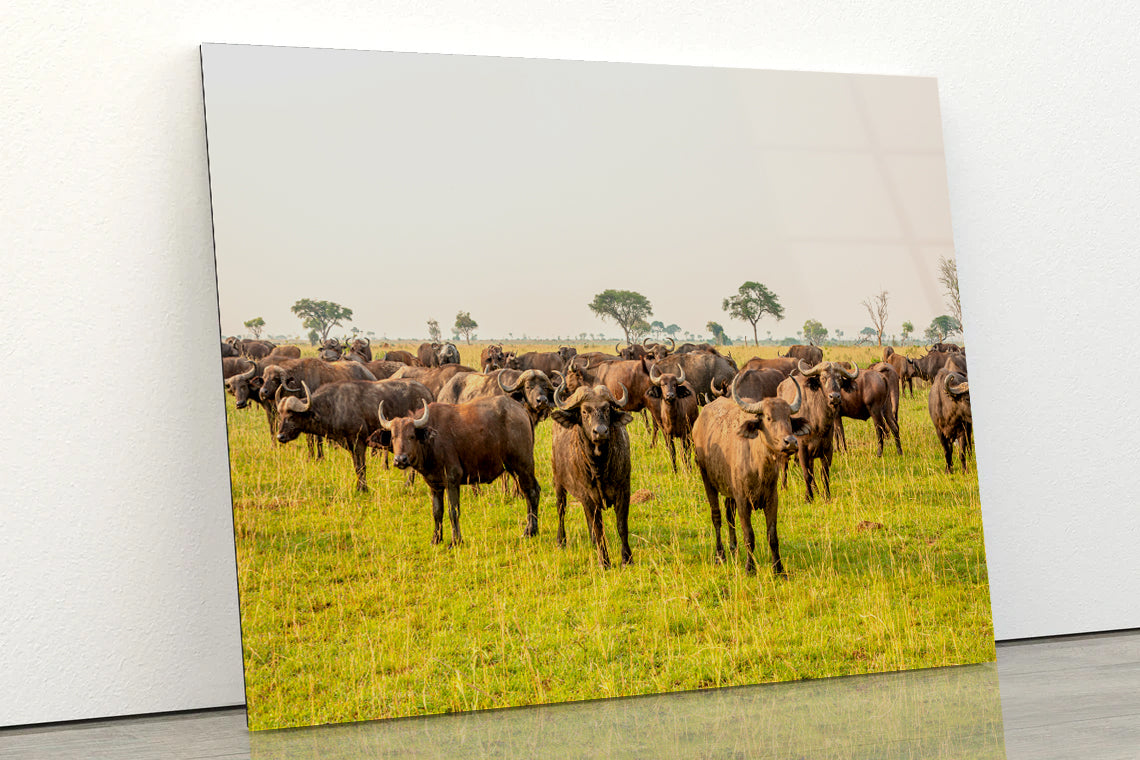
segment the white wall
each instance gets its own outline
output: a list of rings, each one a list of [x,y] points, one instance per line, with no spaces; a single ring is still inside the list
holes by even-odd
[[[938,76],[941,84],[949,175],[978,421],[976,433],[997,636],[1007,638],[1140,626],[1140,514],[1130,498],[1140,490],[1138,396],[1126,381],[1131,329],[1140,314],[1134,287],[1140,280],[1140,153],[1136,45],[1140,7],[1117,0],[1085,8],[1062,2],[956,3],[869,0],[841,10],[821,0],[793,3],[726,0],[722,3],[490,0],[481,3],[337,0],[314,2],[79,3],[8,0],[0,28],[0,245],[6,260],[0,312],[7,377],[0,426],[0,725],[240,703],[243,697],[224,422],[217,395],[217,338],[209,205],[197,45],[205,40]],[[1050,361],[1079,354],[1099,362]]]

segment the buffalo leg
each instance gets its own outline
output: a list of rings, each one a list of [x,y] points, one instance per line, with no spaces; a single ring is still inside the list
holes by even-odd
[[[775,574],[784,576],[785,572],[779,550],[779,543],[777,527],[778,505],[778,501],[774,499],[764,509],[767,536],[771,554],[773,570]]]
[[[351,451],[354,468],[357,479],[356,488],[358,492],[368,492],[368,488],[366,480],[366,456],[367,448],[362,444],[356,444]]]
[[[750,574],[755,573],[755,537],[753,529],[751,517],[753,506],[750,501],[744,500],[739,505],[739,514],[742,537],[744,544],[746,556],[745,571]]]
[[[832,462],[833,452],[829,450],[820,457],[821,470],[820,477],[826,500],[830,501],[832,497],[830,486],[830,470]]]
[[[967,442],[967,435],[965,431],[963,431],[959,434],[958,443],[960,459],[963,473],[967,472],[967,451],[968,447]]]
[[[566,490],[559,484],[555,484],[555,496],[558,519],[557,544],[563,548],[566,544],[566,534],[565,530],[564,519],[567,501]]]
[[[840,450],[845,452],[848,450],[845,438],[844,426],[842,422],[842,417],[837,417],[834,426],[834,435],[836,447]]]
[[[677,474],[676,450],[674,438],[667,432],[662,435],[670,457],[673,473]]]
[[[657,424],[656,419],[654,416],[653,423],[652,435],[649,447],[653,449],[656,445],[659,431],[659,427]]]
[[[725,554],[722,542],[722,519],[719,501],[719,495],[709,479],[705,474],[704,469],[701,467],[701,473],[705,488],[706,496],[710,506],[711,519],[715,535],[716,543],[716,560],[719,564],[725,561]]]
[[[809,503],[813,501],[814,493],[815,478],[813,465],[814,459],[810,452],[807,451],[807,445],[801,444],[797,454],[801,468],[803,472],[805,484],[805,500]],[[787,464],[785,464],[785,476],[786,474]]]
[[[449,546],[456,546],[462,543],[462,538],[460,530],[460,488],[458,484],[449,484],[447,488],[447,493],[452,531],[452,539]]]
[[[434,546],[442,542],[442,525],[444,510],[444,495],[441,489],[432,488],[431,492],[432,510],[434,525],[433,536],[431,542]]]
[[[516,488],[521,490],[527,502],[527,524],[524,535],[528,537],[532,537],[538,535],[538,509],[541,490],[533,473],[522,470],[517,473],[513,473]],[[504,478],[511,479],[509,474],[504,474]]]
[[[737,504],[735,498],[730,496],[725,496],[725,508],[729,537],[729,552],[735,555],[737,548],[736,517],[737,513]]]
[[[903,452],[900,435],[900,429],[898,423],[897,413],[886,416],[886,422],[895,442],[897,453],[901,456]]]
[[[939,437],[943,450],[946,463],[946,469],[947,473],[953,473],[953,441],[939,433]]]
[[[872,421],[875,429],[877,444],[877,457],[883,457],[886,428],[886,423],[881,410],[872,415]]]
[[[622,499],[615,506],[615,514],[617,531],[621,541],[622,549],[622,560],[623,564],[627,565],[632,563],[632,552],[628,540],[628,526],[629,504],[628,497]]]
[[[600,505],[583,502],[584,511],[588,528],[595,544],[601,566],[609,569],[610,563],[605,538]]]

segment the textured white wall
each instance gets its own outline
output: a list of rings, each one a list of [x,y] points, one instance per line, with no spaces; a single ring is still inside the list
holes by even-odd
[[[955,3],[868,0],[845,8],[820,0],[793,3],[728,0],[719,3],[514,0],[255,2],[85,3],[8,0],[0,26],[0,242],[6,261],[0,311],[7,376],[0,430],[0,725],[241,703],[243,694],[223,415],[218,403],[215,298],[197,44],[202,40],[939,76],[951,192],[978,421],[976,433],[997,636],[1007,638],[1140,626],[1140,511],[1136,507],[1140,399],[1122,379],[1135,350],[1118,348],[1140,315],[1134,288],[1140,277],[1140,143],[1134,138],[1140,102],[1135,40],[1140,7],[1117,0],[1089,7],[1060,2]],[[1109,363],[1051,361],[1079,354]]]

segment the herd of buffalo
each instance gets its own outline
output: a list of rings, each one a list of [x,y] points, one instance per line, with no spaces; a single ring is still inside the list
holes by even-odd
[[[783,574],[777,530],[778,475],[786,481],[789,460],[796,459],[803,474],[808,502],[819,491],[831,498],[830,471],[835,449],[846,450],[842,418],[873,421],[880,457],[888,435],[902,454],[897,411],[904,386],[913,397],[916,377],[930,383],[928,409],[951,473],[956,445],[963,472],[973,441],[965,352],[955,344],[939,343],[915,360],[884,347],[882,361],[861,369],[855,363],[826,361],[818,346],[792,346],[778,359],[752,358],[741,367],[710,345],[642,342],[616,347],[616,353],[582,352],[566,345],[553,352],[514,353],[497,344],[483,347],[479,368],[461,365],[458,348],[452,343],[423,343],[416,354],[394,349],[375,359],[369,339],[323,341],[317,358],[302,358],[298,347],[231,338],[222,344],[224,380],[239,410],[254,402],[265,409],[271,437],[284,444],[306,433],[311,455],[321,457],[324,438],[351,451],[359,491],[366,491],[366,456],[369,448],[383,451],[397,467],[419,473],[430,488],[434,526],[432,543],[442,542],[445,494],[449,509],[452,544],[461,543],[459,486],[489,483],[508,473],[527,503],[526,536],[537,535],[540,488],[534,466],[534,427],[547,417],[553,421],[553,485],[558,514],[557,543],[565,545],[564,517],[568,493],[580,501],[601,565],[609,566],[601,513],[612,506],[625,564],[633,559],[628,540],[631,464],[628,425],[639,410],[652,430],[653,445],[660,434],[676,471],[676,440],[698,467],[710,506],[718,561],[723,561],[721,496],[727,518],[730,552],[736,552],[736,521],[739,517],[748,571],[754,571],[753,510],[763,511],[774,572]]]

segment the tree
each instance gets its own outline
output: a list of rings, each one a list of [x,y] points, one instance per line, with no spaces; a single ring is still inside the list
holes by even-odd
[[[871,327],[865,327],[859,332],[863,337],[857,342],[860,344],[869,341],[877,335],[876,330]]]
[[[438,321],[434,318],[427,320],[430,340],[434,342],[439,342],[442,338],[442,333]]]
[[[705,327],[712,333],[714,341],[717,345],[725,345],[727,342],[727,338],[723,326],[714,321],[709,321]]]
[[[353,311],[334,302],[328,301],[317,301],[310,299],[300,299],[291,307],[291,311],[296,315],[302,318],[303,327],[317,331],[321,342],[326,340],[333,327],[340,325],[342,320],[351,321]]]
[[[468,344],[470,344],[473,331],[478,328],[477,322],[473,320],[468,312],[461,311],[457,313],[455,323],[453,329],[455,334],[464,336]]]
[[[803,334],[811,345],[818,345],[827,339],[829,331],[818,321],[813,319],[809,319],[804,323]]]
[[[862,302],[869,315],[876,333],[878,345],[881,346],[887,318],[888,308],[888,292],[883,289],[880,293]]]
[[[664,328],[664,332],[667,336],[672,337],[676,336],[677,334],[681,332],[681,328],[675,323],[669,325]]]
[[[736,295],[724,299],[722,309],[728,312],[731,317],[749,322],[753,328],[755,344],[758,346],[757,322],[766,314],[775,317],[778,321],[783,319],[784,311],[777,296],[761,283],[748,281],[741,285]]]
[[[320,334],[317,330],[313,329],[308,333],[307,337],[311,345],[316,346],[320,340]]]
[[[644,320],[638,320],[631,325],[628,334],[634,341],[639,341],[649,333],[652,329],[650,323]]]
[[[947,304],[950,310],[950,316],[956,320],[960,330],[962,318],[957,270],[955,259],[944,256],[939,258],[939,281],[946,289]]]
[[[246,328],[252,333],[255,339],[259,338],[265,325],[264,319],[260,317],[256,317],[243,323]]]
[[[931,342],[942,342],[951,335],[961,332],[961,323],[953,317],[948,315],[942,315],[934,318],[925,333],[925,337]]]
[[[650,329],[654,336],[658,338],[663,334],[665,330],[665,326],[663,322],[656,320],[650,324]]]
[[[909,321],[904,321],[902,325],[902,330],[901,341],[905,344],[909,337],[915,330],[914,325]]]
[[[632,342],[631,337],[632,328],[639,322],[643,322],[652,315],[652,307],[650,301],[643,295],[634,291],[607,289],[594,297],[593,301],[589,305],[590,310],[598,316],[604,319],[610,319],[619,325],[624,332],[627,345]]]

